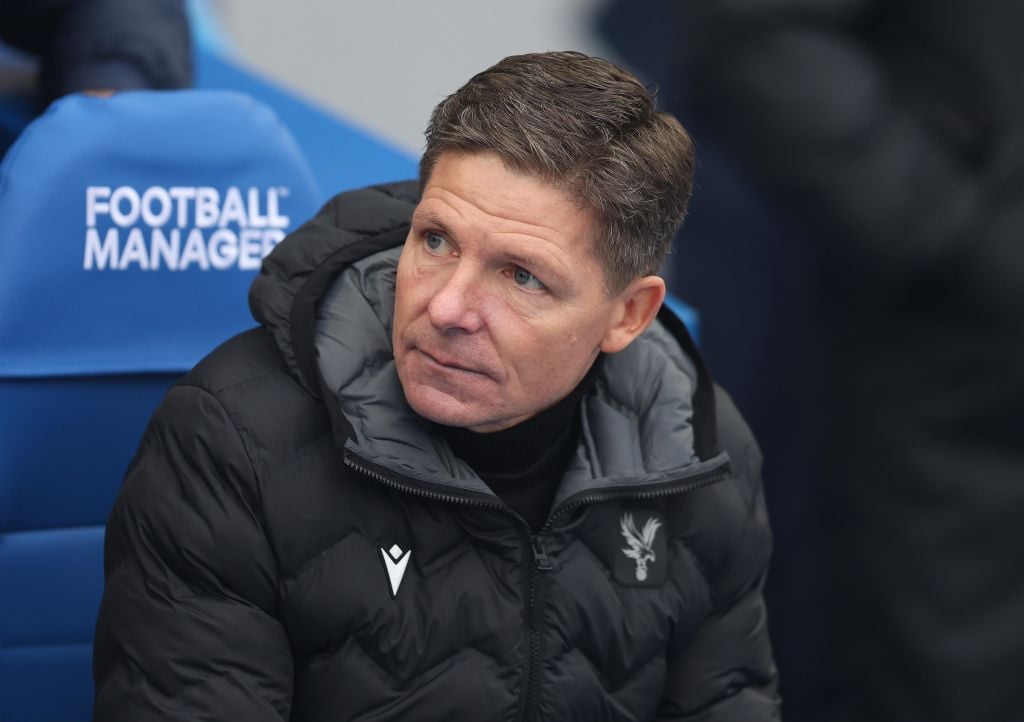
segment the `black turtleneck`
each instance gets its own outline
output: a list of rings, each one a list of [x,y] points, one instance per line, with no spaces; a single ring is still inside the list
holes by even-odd
[[[591,386],[601,360],[599,356],[584,379],[564,398],[545,410],[513,427],[496,432],[480,433],[459,427],[441,426],[441,432],[456,455],[467,463],[505,504],[525,518],[535,531],[544,525],[562,477],[576,448],[580,427],[580,401]]]

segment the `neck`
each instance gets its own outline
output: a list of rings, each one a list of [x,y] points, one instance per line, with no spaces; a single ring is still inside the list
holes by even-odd
[[[600,362],[600,356],[582,381],[564,398],[538,414],[510,428],[490,433],[481,433],[454,427],[441,427],[441,432],[456,455],[463,459],[507,506],[521,516],[535,531],[544,525],[560,482],[576,448],[581,422],[580,406],[582,398],[592,385]]]

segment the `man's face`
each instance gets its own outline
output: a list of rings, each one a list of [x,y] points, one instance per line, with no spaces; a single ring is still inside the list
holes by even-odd
[[[438,423],[484,432],[505,429],[533,416],[567,395],[586,373],[623,311],[619,299],[606,297],[603,270],[592,249],[597,230],[593,215],[557,188],[534,177],[511,172],[491,153],[441,155],[419,203],[398,265],[393,341],[397,371],[409,404],[420,415]]]

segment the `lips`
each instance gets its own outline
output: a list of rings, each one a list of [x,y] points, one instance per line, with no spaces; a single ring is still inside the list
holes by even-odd
[[[490,375],[487,371],[471,367],[451,357],[434,352],[429,352],[417,346],[415,350],[425,357],[429,363],[447,370],[469,373],[486,376]]]

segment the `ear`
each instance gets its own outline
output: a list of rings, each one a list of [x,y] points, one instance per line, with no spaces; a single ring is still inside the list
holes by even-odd
[[[642,277],[632,282],[618,297],[618,318],[606,334],[600,346],[602,353],[615,353],[624,349],[649,326],[656,316],[663,302],[666,292],[664,280],[660,277],[651,275]]]

